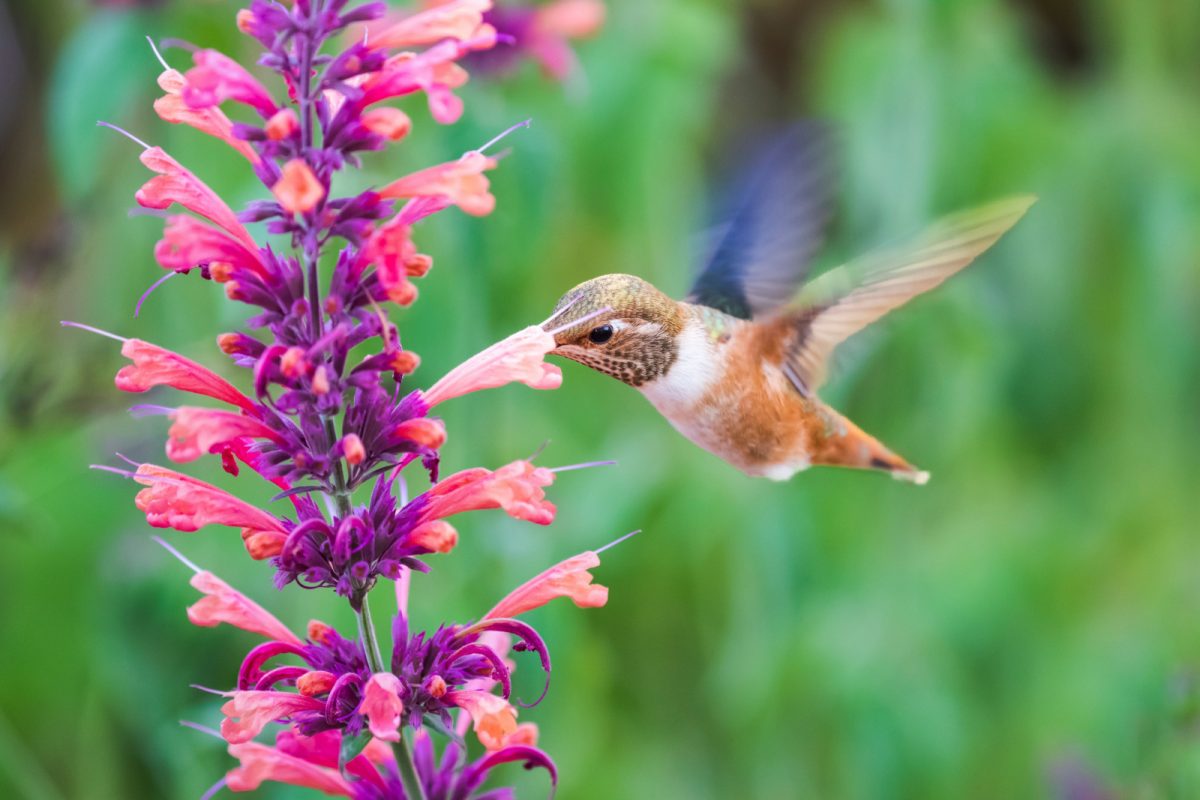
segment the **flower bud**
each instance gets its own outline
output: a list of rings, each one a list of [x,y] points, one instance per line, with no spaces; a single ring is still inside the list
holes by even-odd
[[[336,676],[329,672],[320,670],[315,670],[306,673],[298,678],[296,685],[299,693],[304,696],[313,697],[329,692],[336,680]]]
[[[266,123],[265,129],[268,139],[278,141],[291,137],[298,129],[298,121],[295,111],[290,108],[284,108],[273,115]]]
[[[439,420],[421,417],[407,420],[401,423],[394,429],[393,433],[396,438],[410,441],[422,447],[433,449],[441,448],[447,438],[444,424]]]
[[[406,539],[407,544],[437,553],[448,553],[455,547],[458,541],[458,534],[454,527],[443,520],[434,520],[420,525],[410,532]]]
[[[364,460],[366,455],[364,446],[359,436],[352,433],[346,435],[341,441],[342,452],[347,462],[352,465],[358,465]]]
[[[306,373],[308,366],[303,349],[298,347],[292,347],[287,349],[280,359],[280,368],[282,373],[289,378],[296,378]]]
[[[432,698],[439,699],[444,696],[448,688],[444,679],[439,675],[435,674],[426,680],[424,688]]]
[[[253,560],[264,560],[279,555],[287,538],[284,534],[274,531],[261,531],[248,528],[242,530],[243,544]]]
[[[307,630],[307,638],[311,641],[318,644],[328,644],[333,641],[332,636],[336,633],[332,627],[324,623],[317,620],[312,620],[308,623]]]
[[[312,380],[312,389],[314,393],[320,396],[327,394],[331,389],[326,369],[323,365],[315,370]]]

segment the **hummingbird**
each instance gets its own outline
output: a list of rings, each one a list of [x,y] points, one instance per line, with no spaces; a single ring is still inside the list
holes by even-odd
[[[609,273],[584,282],[563,295],[545,329],[555,331],[554,354],[580,363],[637,389],[685,437],[748,475],[782,481],[815,464],[883,471],[900,480],[923,485],[930,477],[817,397],[832,355],[843,340],[966,267],[1018,221],[1036,198],[1019,195],[945,217],[906,243],[835,267],[803,286],[827,216],[821,193],[820,146],[806,136],[765,161],[740,208],[721,229],[685,300],[675,300],[641,277]]]

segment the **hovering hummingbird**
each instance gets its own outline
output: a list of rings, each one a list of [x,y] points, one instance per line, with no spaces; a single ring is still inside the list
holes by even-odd
[[[1013,197],[944,218],[907,245],[866,257],[827,271],[801,289],[812,255],[819,246],[825,219],[819,147],[807,136],[766,160],[741,207],[724,227],[685,301],[676,301],[639,276],[607,274],[580,284],[562,296],[546,329],[556,329],[554,353],[581,363],[638,389],[683,436],[748,474],[782,481],[815,464],[886,471],[896,478],[923,485],[929,477],[817,397],[830,357],[841,342],[912,298],[937,286],[985,251],[1025,213],[1035,197]]]

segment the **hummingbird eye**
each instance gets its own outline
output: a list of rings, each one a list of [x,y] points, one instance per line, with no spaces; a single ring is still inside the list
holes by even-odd
[[[588,335],[589,340],[595,344],[603,344],[611,339],[614,332],[612,325],[606,324],[598,327],[591,330]]]

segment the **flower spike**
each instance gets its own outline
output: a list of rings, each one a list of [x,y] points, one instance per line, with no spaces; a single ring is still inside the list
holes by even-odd
[[[562,311],[483,350],[435,382],[411,385],[421,360],[381,305],[411,306],[434,261],[413,241],[419,222],[452,206],[481,217],[498,204],[488,176],[504,153],[492,153],[506,136],[531,124],[524,119],[462,156],[354,193],[340,173],[361,163],[362,155],[408,139],[415,119],[385,101],[423,93],[434,122],[450,125],[464,114],[463,87],[476,55],[497,45],[565,61],[563,40],[595,28],[596,0],[551,0],[527,15],[529,30],[496,29],[513,15],[492,10],[492,0],[440,0],[407,17],[391,19],[383,2],[250,0],[234,21],[262,50],[256,68],[180,40],[161,40],[190,53],[191,69],[175,70],[148,38],[161,69],[154,109],[162,121],[195,129],[226,144],[242,158],[263,188],[246,205],[232,205],[164,150],[102,121],[143,148],[138,158],[153,173],[135,195],[141,214],[162,218],[163,231],[152,252],[161,272],[133,307],[136,318],[154,290],[184,272],[256,310],[241,329],[220,334],[217,347],[242,373],[240,381],[150,342],[64,321],[118,341],[128,363],[115,373],[117,389],[140,393],[163,385],[219,403],[170,407],[157,401],[131,408],[135,419],[167,420],[166,456],[178,465],[213,455],[236,478],[243,464],[275,486],[273,500],[289,499],[287,518],[213,484],[152,463],[94,467],[138,482],[135,504],[151,526],[189,532],[213,525],[235,528],[248,555],[273,569],[276,588],[331,589],[356,612],[357,634],[351,638],[316,620],[302,634],[162,539],[154,538],[191,570],[190,583],[199,593],[186,613],[195,626],[232,625],[261,638],[242,658],[231,692],[196,687],[223,698],[220,731],[182,723],[225,740],[236,765],[207,791],[249,791],[269,780],[360,800],[480,800],[509,793],[484,786],[491,770],[509,762],[544,768],[556,786],[557,768],[537,746],[537,724],[518,723],[512,676],[518,654],[531,653],[545,676],[540,702],[549,686],[551,659],[543,637],[516,616],[561,596],[583,607],[604,605],[608,588],[592,583],[596,552],[570,558],[515,590],[477,622],[413,631],[408,614],[413,572],[426,573],[461,544],[453,515],[492,508],[541,526],[552,523],[558,510],[545,494],[560,472],[608,463],[597,461],[549,469],[521,459],[495,469],[467,467],[442,478],[439,461],[448,437],[445,421],[431,414],[443,401],[517,381],[538,390],[558,388],[563,373],[547,361]],[[387,654],[370,615],[369,593],[390,579],[398,600]],[[429,489],[410,497],[403,470],[416,462],[429,475]],[[471,726],[487,753],[470,761],[462,737]],[[255,113],[227,116],[226,102],[240,103]],[[451,734],[436,747],[427,727]],[[412,748],[390,747],[411,735]]]

